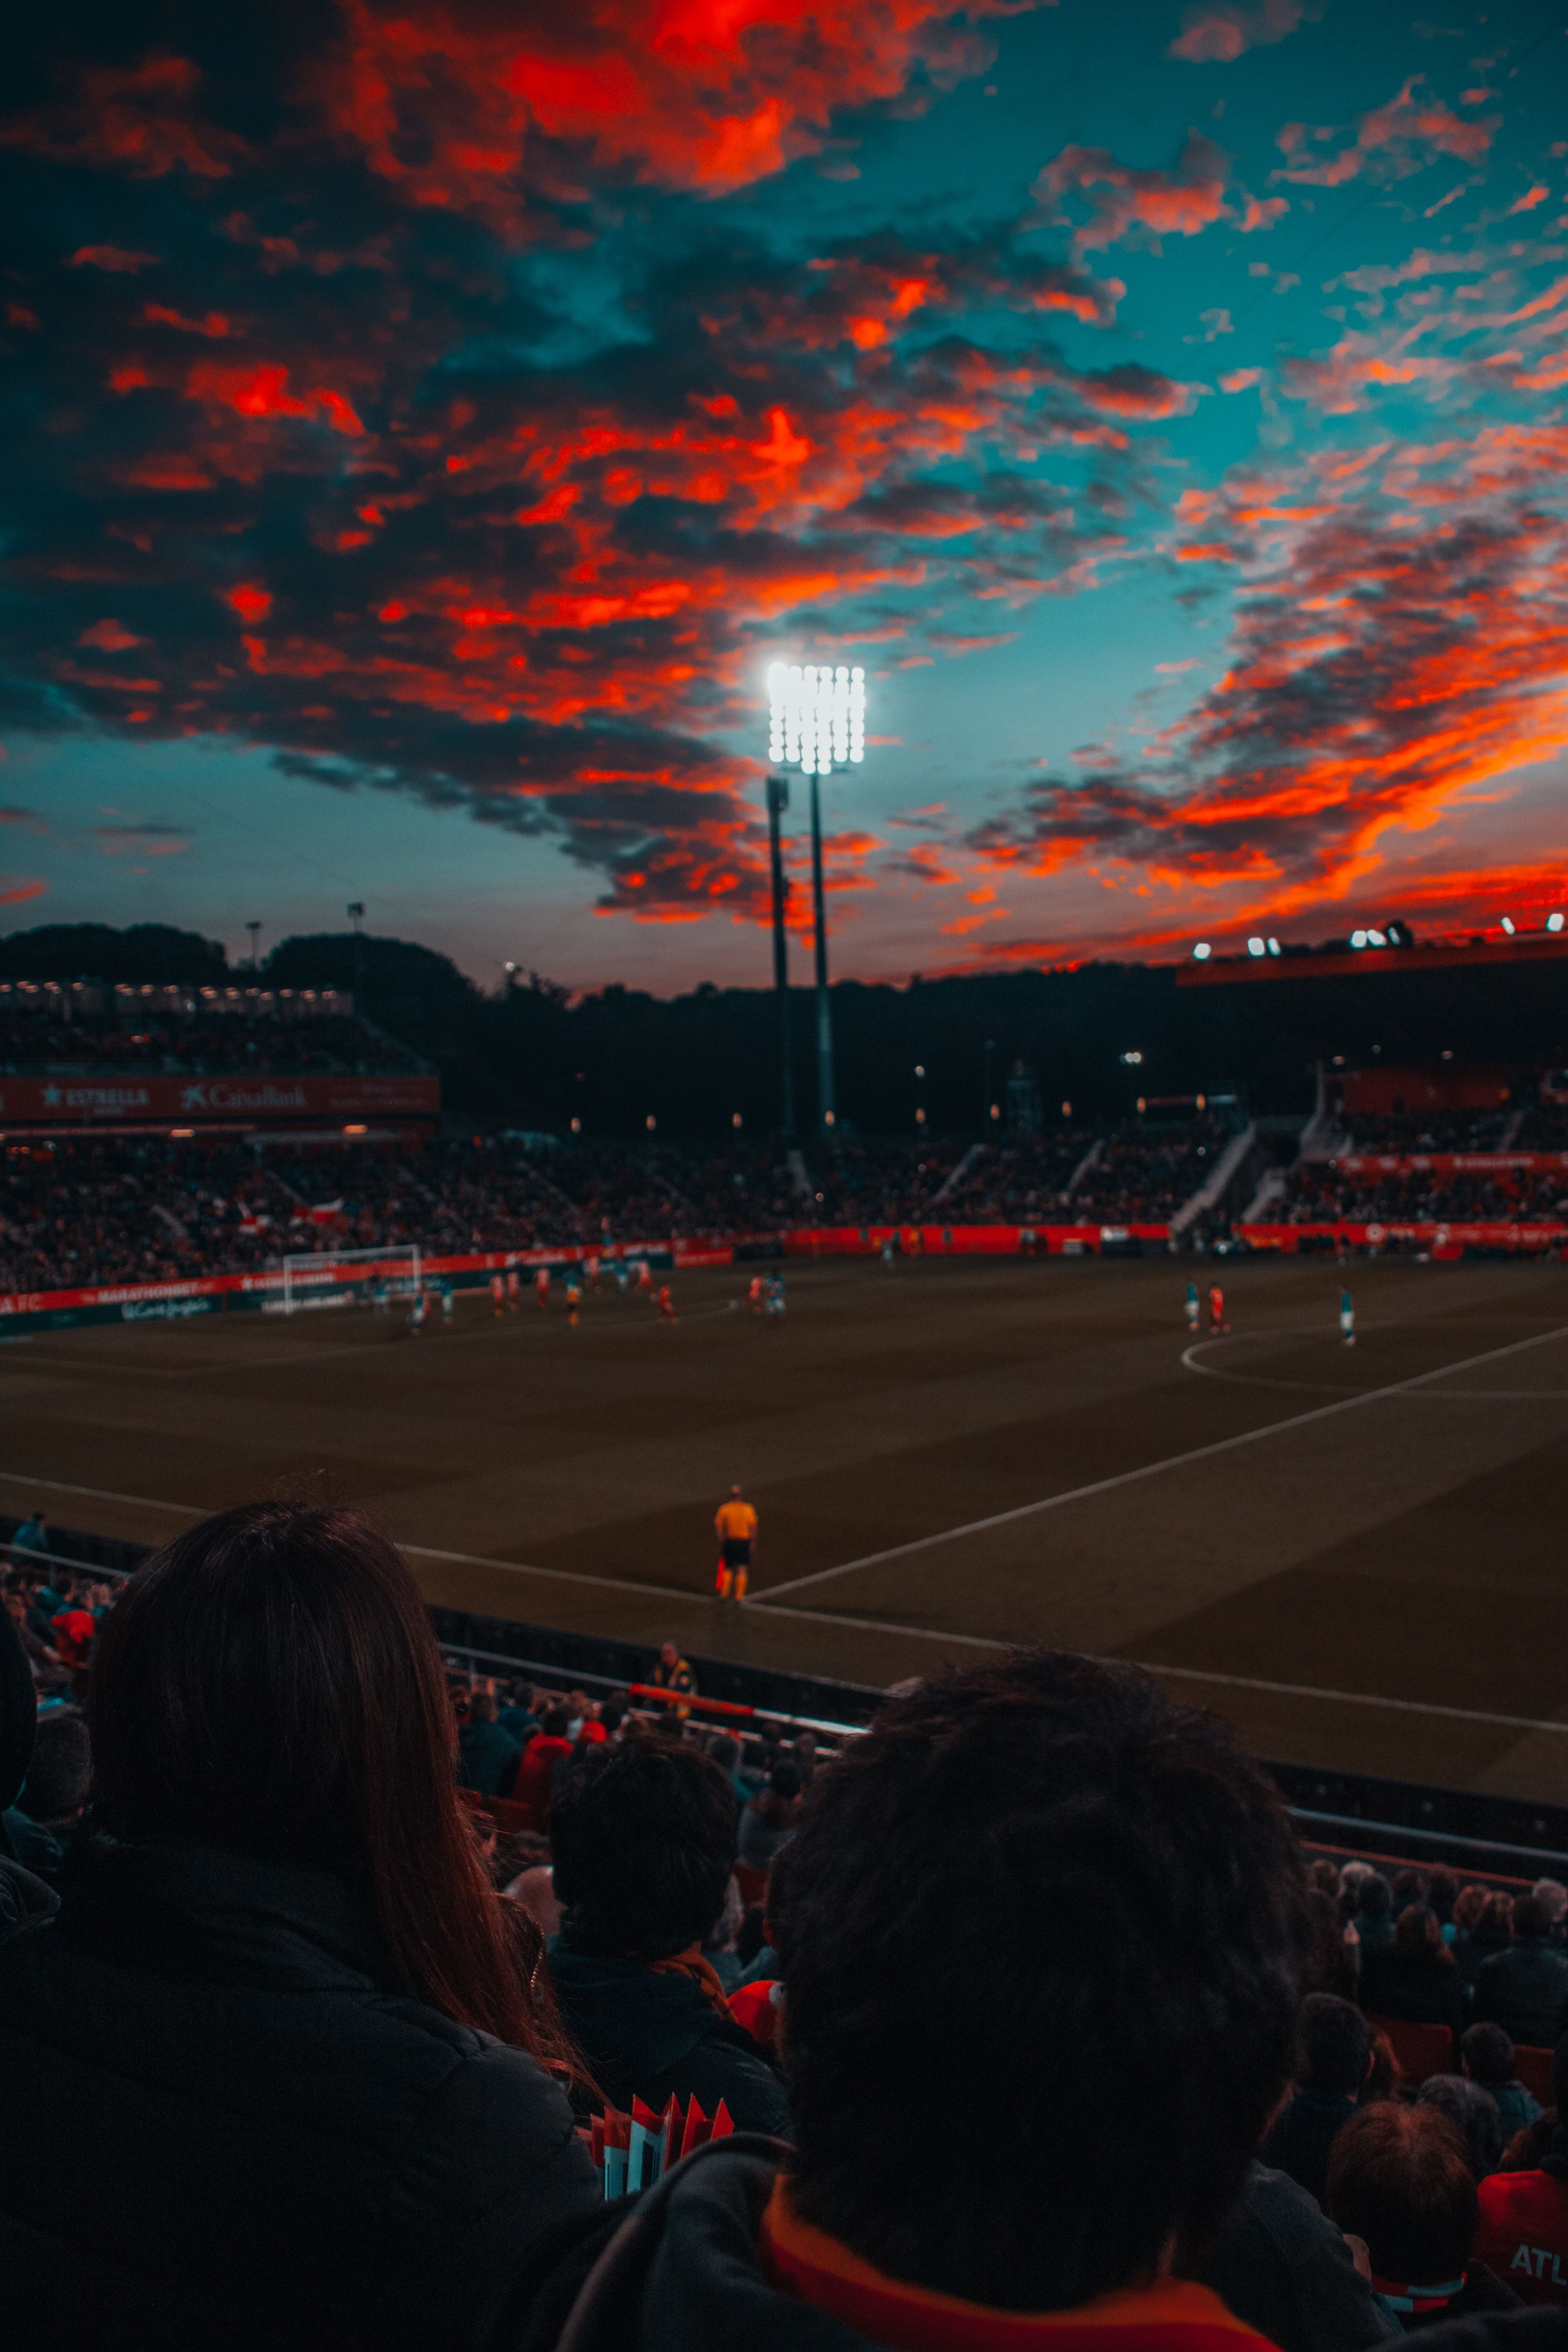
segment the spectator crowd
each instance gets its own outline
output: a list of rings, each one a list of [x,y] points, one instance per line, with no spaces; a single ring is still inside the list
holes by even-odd
[[[69,1565],[37,1514],[12,1537],[0,1647],[0,2260],[8,2340],[33,2347],[515,2347],[515,2352],[662,2352],[712,2343],[781,2351],[1353,2352],[1420,2329],[1433,2352],[1547,2352],[1568,2340],[1568,1892],[1303,1854],[1276,1790],[1216,1718],[1176,1704],[1142,1670],[1038,1650],[900,1688],[858,1737],[742,1738],[704,1728],[697,1678],[671,1643],[640,1699],[493,1681],[439,1654],[414,1581],[388,1542],[349,1509],[268,1501],[197,1524],[120,1585]]]

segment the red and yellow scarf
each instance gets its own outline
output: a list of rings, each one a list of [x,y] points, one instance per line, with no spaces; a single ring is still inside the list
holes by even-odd
[[[896,2352],[1274,2352],[1267,2340],[1233,2316],[1211,2292],[1196,2284],[1162,2278],[1144,2287],[1113,2291],[1071,2311],[1032,2314],[998,2309],[891,2279],[793,2213],[785,2178],[780,2175],[763,2219],[759,2248],[763,2267],[772,2283]]]

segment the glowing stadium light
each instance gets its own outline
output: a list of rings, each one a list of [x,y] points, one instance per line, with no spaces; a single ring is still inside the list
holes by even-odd
[[[1388,944],[1387,937],[1383,931],[1373,929],[1369,929],[1366,933],[1366,943],[1373,948],[1383,948]]]
[[[1261,958],[1268,952],[1265,940],[1260,937],[1250,937],[1247,941],[1248,953],[1252,956]]]
[[[1135,1049],[1122,1053],[1120,1057],[1123,1064],[1129,1066],[1142,1066],[1144,1057],[1142,1052]]]
[[[865,750],[865,673],[862,667],[774,664],[767,671],[770,699],[770,761],[774,766],[798,768],[804,774],[829,774],[835,764],[861,764]]]
[[[1350,944],[1353,950],[1363,950],[1368,945],[1368,935],[1363,929],[1356,929],[1351,935]]]
[[[1276,938],[1270,937],[1267,941],[1268,951],[1270,956],[1279,957],[1281,951],[1279,942]]]
[[[1510,937],[1515,934],[1515,926],[1511,919],[1506,915],[1501,918],[1501,927],[1504,932]]]
[[[1201,961],[1208,960],[1212,953],[1212,945],[1206,941],[1200,941],[1194,944],[1193,954],[1194,959]]]
[[[1546,929],[1550,932],[1559,932],[1563,929],[1564,918],[1562,912],[1554,911],[1546,918]]]

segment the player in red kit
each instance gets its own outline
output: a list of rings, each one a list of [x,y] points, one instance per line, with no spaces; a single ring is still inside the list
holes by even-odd
[[[497,1272],[490,1276],[489,1287],[493,1307],[494,1317],[498,1319],[503,1318],[505,1308],[505,1280],[502,1273]]]
[[[677,1323],[679,1319],[674,1310],[671,1288],[668,1284],[658,1289],[658,1314],[660,1322]]]
[[[1225,1301],[1222,1288],[1216,1284],[1211,1286],[1209,1293],[1210,1328],[1211,1334],[1228,1330],[1228,1325],[1225,1318]]]

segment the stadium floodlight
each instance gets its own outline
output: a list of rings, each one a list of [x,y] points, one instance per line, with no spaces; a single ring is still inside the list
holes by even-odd
[[[1247,943],[1248,954],[1256,958],[1264,957],[1268,951],[1264,938],[1255,936],[1248,939]]]
[[[1194,943],[1193,953],[1194,959],[1201,961],[1208,960],[1212,953],[1212,944],[1205,940]]]
[[[795,768],[809,778],[815,943],[819,1118],[824,1131],[833,1130],[837,1122],[822,856],[819,777],[830,775],[836,766],[861,764],[865,754],[865,671],[860,666],[776,663],[769,667],[770,761],[777,768]],[[778,869],[775,865],[775,939],[781,934]],[[769,785],[771,811],[775,794],[784,788],[781,778]],[[779,950],[775,945],[775,979],[779,970]]]
[[[1563,929],[1564,918],[1561,911],[1554,911],[1547,917],[1545,928],[1550,932],[1559,932]]]
[[[1374,948],[1383,948],[1388,944],[1386,935],[1379,929],[1369,929],[1366,933],[1366,940],[1368,945]]]
[[[1277,938],[1269,937],[1267,941],[1268,953],[1271,956],[1278,957],[1281,952],[1280,945]]]
[[[790,665],[773,664],[767,673],[770,699],[770,760],[773,765],[795,768],[808,775],[830,773],[835,765],[862,763],[865,751],[865,671],[860,666]]]
[[[1510,937],[1515,936],[1515,926],[1511,919],[1505,914],[1500,919],[1503,931]]]
[[[1352,948],[1355,950],[1364,949],[1368,943],[1368,934],[1363,929],[1352,931],[1350,941]]]

